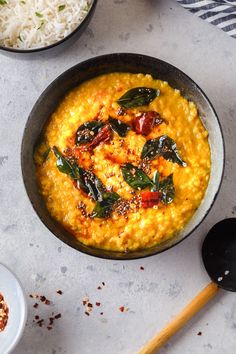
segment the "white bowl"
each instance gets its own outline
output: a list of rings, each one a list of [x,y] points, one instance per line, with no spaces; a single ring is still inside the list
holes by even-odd
[[[23,290],[21,285],[19,281],[13,273],[4,265],[0,264],[0,292],[4,297],[9,309],[9,316],[7,325],[4,331],[0,333],[0,354],[9,354],[16,346],[20,339],[22,335],[24,330],[27,317],[27,311],[26,298]]]

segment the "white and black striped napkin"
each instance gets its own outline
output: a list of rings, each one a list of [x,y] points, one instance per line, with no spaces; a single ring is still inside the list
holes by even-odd
[[[236,38],[236,0],[177,0],[183,7],[187,9],[201,18],[218,27],[234,38]]]

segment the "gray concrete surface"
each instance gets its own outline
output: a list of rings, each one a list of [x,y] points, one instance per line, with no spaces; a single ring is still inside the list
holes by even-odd
[[[159,329],[177,313],[209,280],[201,262],[200,250],[204,235],[215,222],[226,217],[236,216],[236,159],[235,155],[236,115],[236,40],[184,10],[175,1],[163,0],[100,0],[94,17],[87,31],[74,45],[59,55],[44,54],[31,60],[10,58],[0,53],[0,255],[0,261],[10,267],[20,278],[27,294],[39,292],[54,302],[49,306],[40,305],[38,309],[33,308],[34,301],[28,297],[29,313],[26,330],[14,354],[133,354]],[[194,234],[182,243],[165,253],[146,259],[127,262],[119,262],[96,259],[79,253],[57,240],[44,226],[35,214],[27,198],[22,182],[20,166],[20,147],[24,126],[31,108],[40,94],[54,78],[71,66],[93,56],[117,51],[144,53],[167,61],[183,70],[199,84],[212,101],[222,123],[226,145],[226,168],[222,188],[212,211]],[[236,294],[222,292],[159,352],[165,354],[234,354],[236,345]],[[34,325],[33,320],[36,314],[46,319],[52,312],[62,314],[62,318],[56,321],[52,331]],[[87,295],[92,303],[101,302],[101,306],[96,308],[89,317],[85,315],[82,300]],[[128,312],[121,313],[118,308],[123,305],[129,308]],[[58,289],[63,290],[63,296],[56,294]],[[97,290],[101,282],[105,282],[105,286]]]

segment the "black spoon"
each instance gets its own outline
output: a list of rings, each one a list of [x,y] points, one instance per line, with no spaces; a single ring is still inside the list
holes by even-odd
[[[207,235],[202,246],[202,256],[204,265],[212,281],[165,327],[148,342],[139,352],[139,354],[152,354],[156,352],[180,329],[218,292],[219,287],[231,291],[236,291],[236,218],[230,218],[221,221],[214,225]]]

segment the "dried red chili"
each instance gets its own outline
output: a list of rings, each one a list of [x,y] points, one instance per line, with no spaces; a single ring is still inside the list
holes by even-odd
[[[85,150],[89,150],[93,149],[99,145],[101,144],[99,143],[104,143],[110,141],[110,140],[112,136],[112,132],[110,127],[107,123],[99,132],[90,143],[86,144],[84,147]]]
[[[161,193],[159,192],[155,192],[145,191],[140,193],[141,200],[141,204],[143,208],[150,208],[154,206],[159,204],[161,199]]]
[[[144,112],[137,115],[136,116],[133,122],[133,127],[136,133],[141,134],[146,136],[146,135],[150,134],[154,126],[163,122],[163,121],[160,117],[159,113],[158,113],[154,111],[147,111],[149,112]]]

